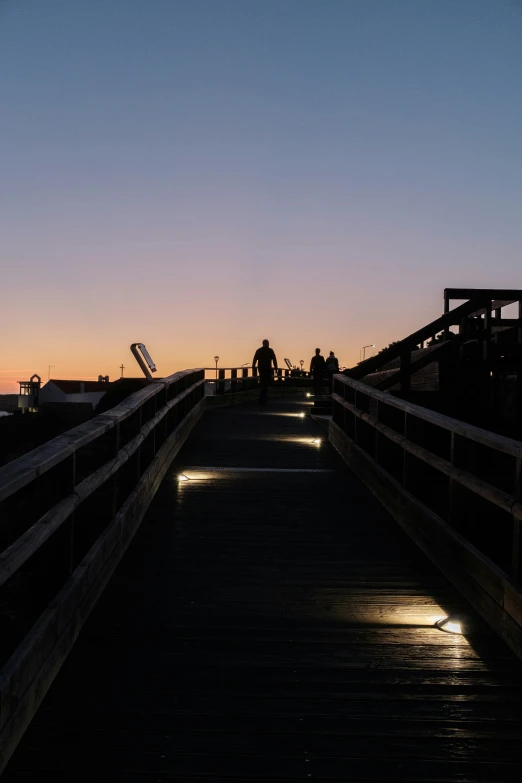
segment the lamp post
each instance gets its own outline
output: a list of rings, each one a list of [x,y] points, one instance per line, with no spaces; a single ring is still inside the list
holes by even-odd
[[[215,355],[217,356],[214,356],[214,360],[216,365],[215,376],[215,393],[217,396],[217,390],[218,370],[218,366],[219,356]]]
[[[50,378],[50,369],[55,367],[55,365],[49,365],[48,368],[48,381]]]
[[[362,350],[362,359],[364,362],[365,358],[365,352],[366,348],[371,347],[375,347],[375,344],[370,344],[362,347],[361,351],[360,352],[360,358],[361,356],[361,352]]]

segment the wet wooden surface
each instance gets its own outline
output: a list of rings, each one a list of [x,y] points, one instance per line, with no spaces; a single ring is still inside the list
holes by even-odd
[[[308,780],[329,781],[520,781],[522,777],[522,666],[502,643],[488,632],[467,638],[439,632],[432,624],[453,611],[468,611],[460,598],[410,542],[331,450],[320,424],[297,414],[309,411],[307,404],[272,401],[266,409],[251,404],[207,412],[168,474],[138,534],[4,774],[1,782],[38,780],[45,773],[54,781],[95,781],[145,783],[175,781]]]

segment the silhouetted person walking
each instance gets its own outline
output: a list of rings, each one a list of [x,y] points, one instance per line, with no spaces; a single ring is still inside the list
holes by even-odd
[[[314,396],[320,396],[322,382],[325,370],[325,359],[320,353],[320,348],[316,348],[314,357],[311,359],[310,368],[310,373],[313,378]]]
[[[326,373],[328,378],[329,386],[330,393],[332,393],[333,385],[333,374],[339,373],[339,365],[338,360],[335,356],[334,352],[330,351],[328,358],[326,360]]]
[[[258,348],[254,356],[252,364],[253,369],[257,365],[259,370],[260,384],[260,389],[259,404],[266,404],[268,397],[268,388],[273,374],[272,365],[276,372],[278,368],[277,361],[274,351],[269,346],[269,342],[266,338],[262,343],[262,347]]]

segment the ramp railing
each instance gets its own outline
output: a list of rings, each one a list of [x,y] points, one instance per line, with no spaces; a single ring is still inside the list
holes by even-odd
[[[247,391],[257,388],[259,381],[258,370],[249,366],[239,367],[217,367],[205,368],[206,393],[218,395],[231,394],[238,392]],[[309,374],[302,371],[279,368],[273,371],[272,384],[276,392],[278,387],[282,389],[288,389],[294,387],[301,387],[310,385]]]
[[[333,444],[406,530],[518,652],[522,655],[522,442],[499,435],[413,404],[343,375],[335,375],[334,379],[333,412],[330,434]]]
[[[203,409],[204,373],[203,369],[182,371],[148,385],[114,408],[65,433],[0,469],[0,764],[0,771],[65,657],[88,614],[129,543],[173,457],[180,448]]]

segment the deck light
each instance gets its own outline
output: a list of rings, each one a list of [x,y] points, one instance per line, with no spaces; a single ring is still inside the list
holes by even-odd
[[[307,392],[306,395],[307,398],[310,398],[311,397],[311,393]]]
[[[320,446],[322,442],[322,439],[320,438],[316,438],[312,440],[311,443],[315,445]]]
[[[300,413],[298,414],[299,418],[305,418],[305,413]]]
[[[471,633],[474,629],[474,624],[468,617],[461,615],[453,614],[437,621],[434,625],[440,630],[449,633],[460,635]]]
[[[180,482],[189,481],[189,479],[184,473],[178,475],[178,479]]]

